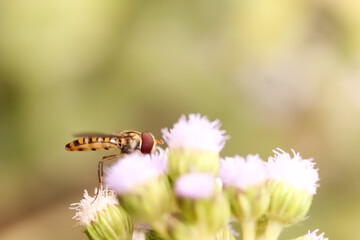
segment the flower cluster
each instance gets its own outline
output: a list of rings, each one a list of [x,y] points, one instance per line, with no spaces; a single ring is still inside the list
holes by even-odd
[[[220,152],[223,148],[228,137],[225,131],[220,129],[221,125],[219,120],[211,121],[199,114],[191,114],[187,117],[183,115],[171,129],[162,129],[163,137],[168,146],[167,150],[158,149],[156,153],[149,154],[133,153],[122,158],[105,172],[104,181],[107,189],[101,189],[95,200],[85,192],[83,201],[72,206],[77,212],[74,218],[83,226],[89,239],[147,239],[180,240],[184,239],[225,240],[241,239],[246,240],[277,240],[283,229],[305,219],[318,186],[318,172],[312,159],[304,159],[294,151],[292,156],[280,149],[273,150],[275,155],[264,161],[258,155],[238,156],[220,158]],[[328,240],[322,235],[316,236],[317,230],[295,239]]]

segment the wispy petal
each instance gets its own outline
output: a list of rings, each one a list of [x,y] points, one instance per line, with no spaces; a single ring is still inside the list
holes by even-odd
[[[221,124],[219,120],[217,120],[210,122],[206,116],[202,116],[199,114],[189,114],[188,120],[184,114],[175,125],[170,130],[166,128],[162,129],[163,137],[170,149],[179,149],[196,150],[209,151],[220,152],[223,148],[226,141],[229,137],[225,135],[225,130],[220,130]]]

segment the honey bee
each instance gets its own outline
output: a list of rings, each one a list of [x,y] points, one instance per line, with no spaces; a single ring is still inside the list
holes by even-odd
[[[99,161],[98,166],[98,177],[100,187],[103,181],[103,162],[128,154],[138,151],[144,154],[150,154],[156,151],[157,144],[163,144],[163,140],[156,140],[154,136],[149,132],[143,132],[133,131],[124,131],[112,134],[92,133],[78,134],[74,136],[79,138],[65,145],[65,150],[70,151],[93,151],[102,150],[119,149],[121,154],[117,154],[105,156]]]

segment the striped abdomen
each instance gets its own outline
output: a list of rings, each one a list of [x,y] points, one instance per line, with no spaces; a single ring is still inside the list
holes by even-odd
[[[85,138],[80,138],[71,142],[67,144],[66,143],[65,149],[69,151],[90,151],[90,150],[94,151],[103,149],[106,150],[114,148],[119,148],[119,141],[117,138],[111,137],[83,137]]]

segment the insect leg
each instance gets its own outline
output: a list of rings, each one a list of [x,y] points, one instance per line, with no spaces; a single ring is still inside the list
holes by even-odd
[[[98,174],[99,186],[95,197],[93,201],[94,202],[95,202],[102,187],[103,177],[103,163],[107,161],[112,160],[118,157],[122,156],[122,154],[116,154],[112,155],[105,156],[99,161],[98,166]]]
[[[103,157],[102,160],[99,161],[98,166],[98,174],[99,184],[102,185],[103,179],[103,163],[105,162],[121,156],[121,154],[113,154],[115,155],[111,155],[105,156]]]

